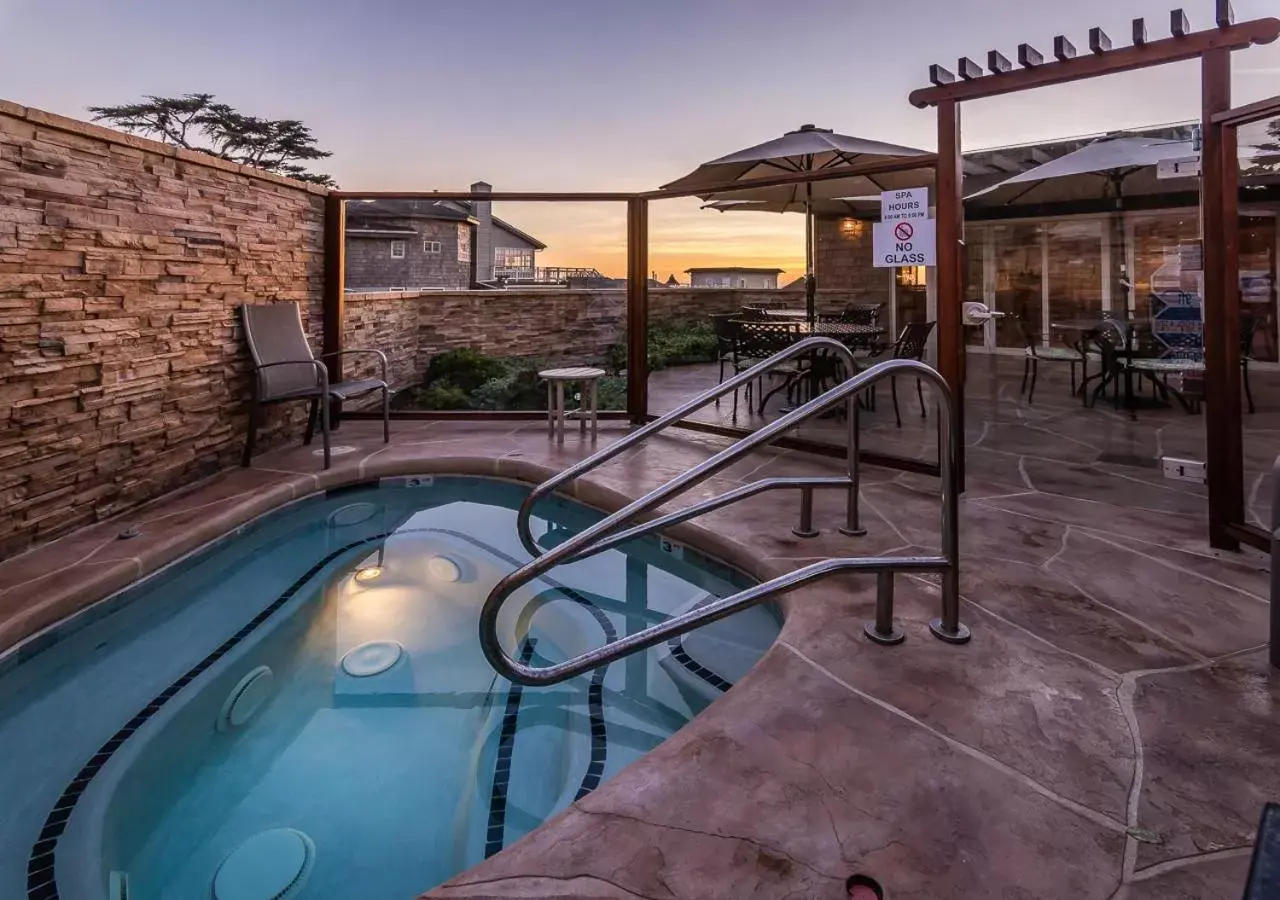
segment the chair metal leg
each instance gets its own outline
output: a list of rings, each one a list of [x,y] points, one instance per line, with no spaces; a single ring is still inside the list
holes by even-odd
[[[1033,405],[1034,393],[1038,376],[1038,360],[1033,359],[1029,359],[1031,366],[1031,377],[1027,399],[1028,406]]]
[[[548,426],[548,439],[554,438],[555,430],[555,419],[554,382],[548,380],[547,385],[547,404]]]
[[[556,440],[558,444],[564,444],[565,420],[565,412],[564,381],[556,381]]]
[[[321,425],[324,456],[324,469],[330,469],[331,457],[330,427],[331,423],[330,419],[331,413],[328,398],[321,399]]]
[[[246,442],[242,457],[241,466],[246,467],[250,466],[256,439],[257,422],[260,414],[260,405],[255,394],[251,401],[248,422]]]
[[[894,408],[896,424],[899,429],[902,425],[900,415],[898,400],[896,392],[896,377],[891,377],[890,380],[892,401]]]
[[[390,443],[390,392],[388,387],[383,387],[383,408],[384,430],[384,443]]]
[[[1032,358],[1028,355],[1024,360],[1024,370],[1020,388],[1020,395],[1024,395],[1027,390],[1028,382],[1031,366]]]
[[[920,413],[922,418],[927,418],[927,412],[924,400],[921,380],[917,377],[916,382],[918,399],[920,406]]]
[[[318,417],[319,410],[318,408],[319,402],[318,398],[312,400],[309,405],[307,426],[304,435],[304,446],[309,446],[312,442]]]
[[[592,379],[590,383],[590,406],[591,428],[591,440],[593,443],[597,441],[598,431],[598,384],[596,379]]]
[[[1255,405],[1253,400],[1249,378],[1248,358],[1242,358],[1242,376],[1248,411],[1251,415],[1255,413]]]

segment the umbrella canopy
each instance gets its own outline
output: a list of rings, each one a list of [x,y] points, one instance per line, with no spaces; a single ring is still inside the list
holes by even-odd
[[[980,207],[994,207],[1017,204],[1066,202],[1110,197],[1119,200],[1123,197],[1167,193],[1193,178],[1168,180],[1156,178],[1156,166],[1161,160],[1193,156],[1196,152],[1191,141],[1168,141],[1143,138],[1113,138],[1098,140],[1054,160],[1016,175],[967,197],[965,203]]]
[[[878,214],[880,210],[880,197],[843,197],[831,199],[816,199],[812,202],[798,201],[717,200],[704,204],[703,209],[712,209],[722,212],[733,212],[812,213],[820,216],[859,215]]]
[[[927,151],[837,133],[810,124],[777,138],[705,163],[690,173],[663,186],[664,190],[695,190],[791,173],[853,167],[867,163],[929,155]],[[803,202],[807,199],[829,199],[870,195],[885,190],[918,186],[932,181],[933,169],[929,166],[921,169],[867,176],[854,175],[844,178],[800,184],[701,194],[702,199],[757,200],[772,202]]]
[[[695,191],[704,201],[727,201],[732,205],[720,211],[787,211],[793,207],[806,212],[806,308],[810,319],[814,319],[816,282],[813,277],[814,236],[813,223],[815,202],[863,197],[885,191],[932,183],[933,166],[876,175],[856,174],[814,182],[768,187],[754,187],[716,192],[711,189],[736,182],[747,183],[783,174],[850,169],[864,164],[929,156],[928,151],[840,134],[808,124],[774,139],[711,161],[683,177],[663,186],[664,190]],[[738,206],[743,201],[754,201],[764,205]]]

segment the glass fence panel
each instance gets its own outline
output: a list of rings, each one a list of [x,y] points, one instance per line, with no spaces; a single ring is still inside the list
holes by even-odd
[[[1280,182],[1280,116],[1239,127],[1237,135],[1240,151],[1241,213],[1238,233],[1241,348],[1242,352],[1242,436],[1246,522],[1272,530],[1271,468],[1280,452],[1280,375],[1277,371],[1277,256],[1280,246],[1277,224],[1280,203],[1274,199]]]

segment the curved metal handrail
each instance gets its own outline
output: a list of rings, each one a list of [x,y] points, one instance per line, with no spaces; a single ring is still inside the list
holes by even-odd
[[[757,604],[783,592],[839,572],[854,570],[876,572],[880,575],[875,628],[867,633],[886,644],[902,639],[892,625],[892,572],[902,570],[942,572],[942,614],[929,625],[937,638],[958,644],[968,640],[968,631],[959,621],[958,485],[955,478],[959,459],[958,413],[948,386],[938,371],[916,360],[896,359],[880,363],[842,383],[691,468],[503,578],[489,594],[480,613],[479,636],[486,659],[502,676],[525,685],[547,685],[559,682]],[[503,650],[497,632],[498,615],[508,596],[555,566],[592,553],[596,543],[625,527],[631,520],[720,471],[745,454],[845,400],[856,402],[856,393],[888,377],[911,375],[929,380],[939,392],[946,414],[939,417],[943,501],[940,556],[840,558],[818,562],[657,624],[562,663],[540,668],[520,663]],[[628,539],[637,536],[637,528],[630,529]]]
[[[609,461],[625,450],[677,422],[711,402],[766,374],[782,362],[818,350],[830,350],[843,358],[852,373],[858,368],[851,350],[839,341],[829,337],[816,336],[803,339],[745,371],[738,374],[699,395],[628,435],[621,440],[595,453],[534,488],[522,504],[517,517],[517,532],[524,547],[534,557],[542,556],[543,550],[535,543],[529,521],[534,507],[538,501],[551,494],[564,484]]]

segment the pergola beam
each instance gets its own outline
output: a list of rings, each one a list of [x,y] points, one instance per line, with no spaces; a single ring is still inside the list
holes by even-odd
[[[933,106],[945,101],[965,101],[1134,70],[1197,58],[1214,50],[1236,50],[1259,44],[1268,44],[1280,38],[1280,18],[1271,17],[1148,42],[1141,45],[1099,52],[994,75],[916,90],[908,98],[918,108]]]

